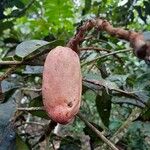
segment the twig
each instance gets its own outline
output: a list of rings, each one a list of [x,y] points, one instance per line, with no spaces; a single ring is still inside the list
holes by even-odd
[[[0,76],[0,81],[4,80],[5,79],[13,72],[14,72],[17,67],[17,65],[14,65],[6,71],[4,75]]]
[[[92,47],[82,47],[84,48],[79,48],[80,51],[89,50],[94,50],[101,51],[112,52],[109,50],[104,48]]]
[[[33,122],[29,121],[31,122],[24,122],[20,124],[23,125],[28,124],[32,125],[36,125],[45,126],[45,124],[40,122]]]
[[[119,140],[121,140],[123,136],[127,133],[128,130],[127,130],[134,120],[138,118],[141,113],[142,109],[141,109],[137,107],[133,109],[132,112],[127,119],[123,124],[117,131],[118,132],[114,132],[116,133],[110,138],[110,141],[112,141],[116,144]],[[100,149],[102,150],[106,150],[107,149],[107,145],[105,144],[103,144]]]
[[[100,59],[104,58],[108,56],[114,55],[114,54],[127,52],[133,50],[131,49],[123,49],[125,50],[121,50],[113,52],[106,54],[103,55],[91,60],[87,62],[82,63],[81,66],[82,67],[85,65],[87,65],[96,61]]]
[[[42,107],[28,107],[30,108],[25,107],[21,107],[16,109],[19,111],[33,111],[44,110],[44,108]]]
[[[37,92],[41,92],[42,91],[41,87],[40,89],[32,88],[21,88],[21,90],[26,91],[32,91]]]
[[[22,61],[0,61],[0,65],[17,65],[22,63]]]
[[[81,113],[78,113],[77,116],[91,129],[94,133],[95,131],[95,133],[102,141],[103,139],[103,143],[104,142],[113,150],[120,150],[116,147],[115,146],[111,141],[110,141],[98,130],[90,123],[87,121],[88,120],[84,118]]]
[[[93,47],[82,47],[84,48],[79,48],[79,51],[87,51],[88,50],[89,51],[90,50],[103,51],[110,53],[113,51],[103,48]],[[116,57],[121,64],[123,64],[123,62],[121,58],[119,57],[117,56],[119,55],[114,54],[113,53],[114,57]]]

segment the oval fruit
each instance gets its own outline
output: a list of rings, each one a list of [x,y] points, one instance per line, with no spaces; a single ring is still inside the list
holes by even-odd
[[[70,122],[78,112],[79,110],[81,99],[82,83],[82,79],[80,65],[80,61],[78,56],[76,52],[74,52],[71,48],[59,46],[54,49],[50,51],[46,58],[44,66],[43,77],[42,89],[43,101],[45,109],[52,120],[61,124],[66,124]]]

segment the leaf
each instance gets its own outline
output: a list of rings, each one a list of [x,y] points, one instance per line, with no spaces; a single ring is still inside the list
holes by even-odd
[[[1,88],[3,96],[3,98],[2,102],[5,102],[9,100],[9,99],[14,93],[17,89],[22,87],[23,86],[22,82],[23,83],[22,77],[21,79],[20,76],[16,76],[15,78],[11,77],[9,79],[5,80],[4,79],[1,83]]]
[[[100,95],[98,94],[96,98],[96,104],[97,110],[101,119],[102,119],[102,121],[107,128],[109,125],[109,120],[111,108],[111,98],[112,98],[107,92],[104,88],[102,91],[102,95]]]
[[[43,106],[42,97],[43,96],[39,96],[35,98],[30,101],[29,106],[30,107],[42,107]],[[38,111],[34,110],[36,111],[31,111],[30,113],[35,116],[42,117],[40,118],[50,119],[45,111],[41,110],[36,110]]]
[[[70,136],[65,136],[67,137],[63,138],[60,144],[60,148],[57,150],[80,150],[81,148],[81,143],[80,139],[76,139]]]
[[[62,45],[64,41],[60,40],[56,40],[51,42],[48,42],[40,40],[29,40],[31,41],[27,41],[23,42],[16,47],[16,55],[14,55],[22,58],[27,59],[31,58],[31,55],[39,54],[45,50],[47,49],[51,49],[54,48],[59,45]]]
[[[15,150],[15,132],[13,122],[10,122],[11,118],[14,116],[16,109],[16,104],[14,100],[17,96],[18,94],[16,91],[11,98],[6,103],[0,104],[0,119],[1,117],[0,122],[0,150],[10,149]]]
[[[43,73],[43,66],[29,66],[27,65],[25,69],[25,71],[23,71],[23,74],[39,74]]]
[[[1,59],[4,61],[14,61],[13,56],[8,56]]]
[[[135,106],[141,107],[143,108],[146,106],[144,104],[139,101],[138,100],[126,97],[122,97],[121,95],[121,97],[115,96],[113,96],[112,101],[113,103],[120,104],[129,104]]]
[[[138,90],[142,91],[140,90],[144,90],[149,91],[150,89],[150,73],[145,73],[140,76],[141,77],[136,78],[136,80],[134,84],[134,87],[133,88],[137,91]]]
[[[18,134],[16,137],[16,150],[30,150],[28,144],[27,146],[27,142],[26,144]]]
[[[17,6],[19,8],[23,8],[24,6],[23,2],[20,1],[22,0],[7,0],[6,2],[5,0],[5,4],[4,2],[5,6],[4,4],[5,8],[14,7],[12,6]]]
[[[19,83],[18,84],[12,81],[8,82],[10,81],[4,80],[1,82],[2,90],[3,94],[4,93],[9,91],[13,89],[19,88],[19,86],[20,88]]]
[[[91,80],[87,79],[83,79],[84,83],[83,81],[83,85],[89,87],[87,88],[98,90],[102,88],[102,87],[106,87],[104,88],[108,90],[106,91],[110,90],[113,90],[120,91],[119,87],[113,82],[106,80],[102,79],[98,80],[92,79]]]
[[[3,32],[2,31],[9,28],[13,27],[13,22],[11,21],[5,21],[7,22],[0,21],[0,36]]]
[[[0,134],[2,134],[6,125],[7,125],[9,121],[13,116],[16,110],[16,105],[13,99],[14,98],[15,98],[16,93],[9,99],[10,100],[5,103],[1,104],[0,105],[0,119],[1,117],[0,122]]]
[[[100,75],[101,74],[88,73],[87,74],[83,74],[83,78],[93,79],[97,80],[101,80],[102,79]],[[94,89],[92,88],[97,89],[98,89],[98,87],[90,83],[84,81],[83,84],[84,89],[87,89],[85,90],[90,89]]]
[[[108,77],[107,76],[107,80],[111,80],[110,81],[115,83],[120,87],[125,84],[126,81],[129,76],[129,74],[123,75],[116,74],[112,75]]]
[[[17,56],[24,58],[36,50],[40,47],[44,45],[48,44],[48,42],[40,40],[32,40],[28,41],[25,41],[20,44],[16,47],[16,51],[15,52]]]
[[[91,8],[91,4],[92,0],[85,0],[85,6],[82,12],[82,15],[84,15],[88,13]]]
[[[14,126],[12,122],[8,122],[10,123],[6,124],[3,130],[3,132],[4,133],[0,134],[0,150],[16,150],[15,145],[16,147],[15,140],[15,135],[16,137]]]

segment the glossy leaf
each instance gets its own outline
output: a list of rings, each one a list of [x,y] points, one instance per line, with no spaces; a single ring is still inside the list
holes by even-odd
[[[23,42],[16,47],[16,56],[26,59],[30,59],[32,57],[31,55],[39,54],[43,52],[44,52],[44,50],[48,49],[52,49],[59,45],[62,45],[63,43],[63,41],[61,40],[57,40],[50,42],[48,42],[40,40],[29,40],[31,41],[27,41]]]
[[[96,100],[96,104],[97,110],[101,119],[102,119],[102,121],[107,128],[109,125],[109,120],[111,108],[111,98],[112,98],[107,92],[104,88],[102,91],[102,92],[101,96],[100,94],[97,95]]]
[[[48,42],[40,40],[31,40],[29,41],[25,41],[20,44],[16,47],[16,55],[22,58],[24,58],[35,51],[40,47],[44,45],[48,44]]]

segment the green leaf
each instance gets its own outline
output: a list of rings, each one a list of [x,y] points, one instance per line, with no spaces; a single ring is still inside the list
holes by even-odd
[[[9,28],[9,30],[12,26],[13,28],[13,22],[11,21],[7,21],[3,22],[5,21],[0,21],[0,36],[2,33],[2,31]]]
[[[128,98],[127,96],[125,97],[124,98],[121,94],[120,97],[116,96],[113,96],[112,101],[113,103],[118,104],[127,104],[140,107],[144,108],[146,106],[144,104],[137,100],[132,98]]]
[[[40,47],[44,45],[48,44],[48,42],[40,40],[31,40],[29,41],[25,41],[20,44],[16,47],[16,51],[15,52],[17,56],[24,58],[30,54],[35,51]]]
[[[50,42],[48,42],[40,40],[29,40],[31,41],[27,41],[23,42],[17,46],[16,51],[16,55],[22,58],[27,59],[33,58],[32,57],[33,55],[43,53],[41,52],[45,52],[43,51],[47,49],[52,49],[59,45],[63,45],[64,43],[65,42],[61,40],[57,40]]]
[[[150,89],[150,83],[149,85],[150,81],[150,73],[145,73],[143,74],[139,77],[137,78],[135,82],[134,87],[136,90],[145,90],[149,91]]]
[[[91,2],[93,1],[89,0],[85,0],[85,6],[82,12],[82,15],[84,15],[88,13],[91,8]]]
[[[42,107],[43,106],[42,97],[43,96],[39,96],[35,98],[30,101],[29,106],[30,107]],[[46,112],[42,110],[38,110],[36,111],[32,111],[30,112],[32,115],[47,119],[50,119],[46,113]]]
[[[102,94],[100,95],[98,94],[96,98],[96,104],[97,110],[101,119],[102,119],[102,121],[107,128],[109,125],[109,120],[111,108],[111,98],[112,98],[107,92],[104,88],[102,91]]]
[[[27,143],[24,142],[18,134],[16,137],[16,150],[29,150],[29,145],[28,147]]]

